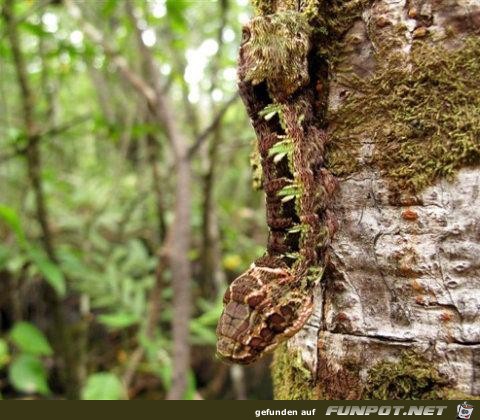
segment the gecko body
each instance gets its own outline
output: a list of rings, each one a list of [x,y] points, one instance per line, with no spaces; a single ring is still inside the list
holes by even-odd
[[[337,227],[333,213],[330,208],[331,199],[336,187],[336,180],[324,166],[325,147],[328,140],[319,109],[318,86],[326,75],[312,50],[313,29],[300,5],[291,1],[278,1],[275,12],[255,17],[244,27],[239,56],[239,90],[256,133],[263,174],[263,187],[266,197],[266,216],[269,232],[266,254],[255,261],[247,271],[235,279],[225,292],[223,311],[217,327],[217,353],[220,358],[233,363],[247,364],[256,360],[299,331],[311,315],[313,307],[313,289],[321,278],[327,262],[329,244]]]

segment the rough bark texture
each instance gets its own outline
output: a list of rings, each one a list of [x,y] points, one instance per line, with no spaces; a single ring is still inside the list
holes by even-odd
[[[402,61],[407,68],[414,54],[426,46],[433,48],[442,47],[446,50],[425,63],[426,68],[449,54],[465,55],[466,63],[472,51],[465,47],[472,38],[477,44],[480,25],[480,0],[376,0],[368,4],[343,37],[332,57],[329,112],[333,142],[342,147],[332,151],[332,162],[340,181],[335,210],[340,226],[332,245],[332,265],[316,294],[314,314],[301,332],[276,352],[272,370],[277,399],[426,398],[471,398],[480,394],[480,222],[478,110],[470,125],[465,125],[463,109],[458,118],[464,130],[458,137],[467,146],[461,153],[455,144],[450,144],[444,155],[435,153],[436,145],[425,143],[416,153],[429,158],[424,166],[421,156],[401,156],[416,145],[403,144],[398,148],[385,142],[395,143],[398,122],[404,123],[404,113],[389,124],[384,120],[385,130],[355,130],[355,125],[365,127],[364,121],[357,122],[353,116],[373,112],[374,108],[351,99],[359,88],[368,93],[363,82],[391,65],[391,75]],[[443,74],[452,81],[451,92],[461,94],[437,105],[420,93],[417,101],[427,103],[440,127],[422,135],[432,137],[443,130],[441,116],[452,114],[471,92],[462,93],[453,83],[462,76],[460,69],[458,74]],[[418,174],[406,176],[397,170],[390,171],[382,162],[395,160],[399,156],[404,167],[413,168],[418,164]],[[383,82],[395,89],[408,83],[387,81],[388,70],[376,77],[380,86]],[[470,78],[480,86],[480,73],[469,67]],[[442,158],[456,153],[460,157],[448,167]],[[414,128],[425,122],[423,116],[420,121],[408,120]],[[390,62],[393,51],[403,59]],[[350,124],[338,120],[338,116],[351,119]],[[430,171],[437,164],[438,170]]]

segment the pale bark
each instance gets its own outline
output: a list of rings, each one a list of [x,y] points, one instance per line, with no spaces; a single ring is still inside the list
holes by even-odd
[[[414,350],[450,381],[452,390],[471,395],[480,395],[480,196],[478,192],[480,169],[475,167],[461,169],[452,181],[441,179],[415,196],[407,194],[392,201],[388,181],[375,166],[368,165],[374,147],[374,139],[361,137],[360,170],[341,179],[335,206],[340,228],[334,239],[332,247],[332,266],[317,291],[315,312],[303,330],[288,343],[288,351],[301,353],[303,361],[312,373],[312,381],[306,384],[317,398],[358,398],[363,396],[370,369],[385,361],[398,362],[405,351]],[[375,40],[381,40],[385,30],[398,25],[398,50],[404,54],[407,62],[413,38],[423,35],[416,29],[428,22],[428,42],[444,43],[447,48],[456,48],[464,34],[478,34],[480,27],[480,0],[422,1],[378,0],[368,7],[347,33],[346,42],[340,54],[343,72],[334,67],[331,77],[329,110],[341,109],[352,88],[339,84],[340,76],[354,72],[360,77],[369,77],[383,56],[373,54],[380,49]],[[443,37],[454,28],[455,36]],[[283,391],[278,398],[289,398]],[[348,370],[353,363],[356,369]]]

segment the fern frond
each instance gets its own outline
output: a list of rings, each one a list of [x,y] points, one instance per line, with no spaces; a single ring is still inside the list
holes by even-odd
[[[279,115],[279,118],[282,113],[282,106],[279,104],[272,103],[272,104],[267,105],[263,110],[259,111],[259,116],[264,118],[264,119],[268,121],[276,115]]]
[[[286,131],[286,126],[283,111],[282,104],[273,103],[268,105],[262,110],[258,113],[260,117],[262,117],[266,120],[268,121],[272,119],[275,115],[278,115],[279,121],[282,128],[282,129]]]
[[[293,153],[294,149],[294,145],[292,139],[284,136],[279,136],[279,138],[283,139],[270,148],[268,153],[269,157],[274,157],[274,162],[276,163],[280,162],[283,158],[287,156],[290,163]]]
[[[297,183],[293,182],[292,183],[285,186],[279,191],[278,190],[277,195],[280,197],[285,197],[292,196],[295,198],[300,196],[302,192],[301,186]]]

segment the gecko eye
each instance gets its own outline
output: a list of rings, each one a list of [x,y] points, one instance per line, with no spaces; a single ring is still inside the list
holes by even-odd
[[[244,27],[242,30],[242,39],[241,43],[244,44],[250,40],[251,34],[250,29],[248,27]]]

